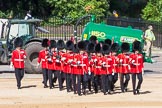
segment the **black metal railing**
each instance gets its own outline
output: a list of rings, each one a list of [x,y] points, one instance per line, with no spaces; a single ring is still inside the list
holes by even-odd
[[[50,39],[54,39],[59,40],[57,39],[69,40],[74,34],[74,26],[77,21],[77,19],[67,18],[61,18],[56,16],[46,18],[46,17],[39,18],[44,20],[42,24],[39,26],[41,26],[49,31],[49,33],[45,33],[37,32],[36,36],[43,38],[45,37]],[[107,17],[97,16],[95,22],[99,23],[104,22],[110,25],[119,26],[125,27],[132,26],[132,28],[140,29],[144,31],[143,32],[147,29],[147,26],[151,24],[152,25],[154,29],[153,31],[155,35],[156,39],[154,42],[154,46],[162,48],[162,27],[161,23],[154,22],[150,22],[142,20],[143,19],[129,18],[121,18]],[[77,34],[79,40],[80,38],[85,24],[90,21],[90,18],[88,18],[83,20],[82,20],[77,28]]]

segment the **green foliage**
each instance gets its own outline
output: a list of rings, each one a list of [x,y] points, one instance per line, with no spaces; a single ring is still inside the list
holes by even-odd
[[[7,15],[1,11],[0,12],[0,18],[4,18],[8,16]]]
[[[149,1],[146,6],[142,11],[143,12],[142,17],[143,19],[151,21],[158,21],[158,22],[162,21],[162,0],[149,0]]]
[[[57,15],[61,17],[70,17],[74,19],[75,19],[82,16],[86,14],[90,14],[101,15],[101,16],[106,15],[106,14],[108,11],[109,6],[108,1],[110,0],[99,0],[101,1],[97,0],[47,0],[47,2],[51,5],[49,6],[53,7],[52,13],[53,15]]]

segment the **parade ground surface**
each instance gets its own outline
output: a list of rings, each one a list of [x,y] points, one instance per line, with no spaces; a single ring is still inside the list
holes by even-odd
[[[153,51],[153,59],[156,61],[153,64],[145,63],[145,69],[143,77],[144,78],[141,90],[141,94],[139,95],[133,95],[132,90],[132,81],[130,80],[128,88],[128,92],[122,93],[121,92],[119,86],[119,81],[117,82],[115,90],[111,95],[103,95],[103,93],[94,94],[81,95],[83,96],[74,95],[73,92],[67,93],[66,90],[61,91],[60,92],[58,88],[51,89],[47,88],[43,88],[42,79],[42,75],[40,74],[25,74],[24,78],[22,81],[22,89],[18,90],[16,86],[16,82],[15,77],[13,72],[8,72],[10,71],[8,65],[1,65],[0,68],[0,108],[162,108],[162,55],[162,51],[160,50],[157,50]]]

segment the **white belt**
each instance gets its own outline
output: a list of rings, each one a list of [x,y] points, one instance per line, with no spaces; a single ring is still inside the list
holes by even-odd
[[[105,65],[102,67],[110,67],[110,65]]]
[[[14,59],[14,61],[25,61],[22,59]]]
[[[43,61],[45,61],[45,59],[40,59]]]
[[[133,65],[137,65],[135,66],[141,65],[137,63],[133,63]]]
[[[77,67],[77,65],[73,65],[71,66]]]
[[[101,68],[101,66],[94,66],[97,68]]]
[[[81,64],[78,66],[86,66],[86,64]]]
[[[117,64],[113,64],[113,66],[117,66]]]
[[[124,66],[128,66],[128,64],[121,64]]]

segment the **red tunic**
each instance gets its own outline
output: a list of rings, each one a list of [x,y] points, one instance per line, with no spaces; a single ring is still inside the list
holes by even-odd
[[[119,73],[129,73],[129,55],[128,54],[124,54],[122,53],[118,55],[118,62],[117,60],[119,67]]]
[[[142,54],[138,54],[132,53],[130,56],[130,72],[133,73],[141,73],[144,66],[143,63],[143,58]]]
[[[73,60],[71,64],[72,75],[73,74],[80,74],[78,72],[77,59],[79,55],[79,54],[74,53],[73,56]]]
[[[17,50],[17,49],[13,51],[12,54],[11,61],[13,64],[15,69],[16,68],[24,68],[24,59],[26,58],[26,54],[25,50],[20,49],[22,50]]]
[[[100,75],[101,73],[102,64],[102,60],[100,56],[95,56],[94,63],[94,74],[96,75]]]
[[[48,52],[46,50],[42,50],[39,52],[38,61],[36,61],[40,64],[41,63],[42,64],[41,67],[44,68],[48,68],[47,61],[47,56]]]
[[[48,68],[48,69],[52,70],[56,70],[55,65],[56,59],[55,55],[57,55],[55,53],[57,52],[53,52],[53,55],[51,57],[51,62],[49,61],[47,62]]]
[[[113,65],[111,56],[104,56],[100,59],[102,59],[102,63],[101,74],[112,74],[112,67]]]
[[[56,56],[60,56],[61,58],[59,59],[56,57],[55,64],[56,71],[57,70],[63,71],[63,65],[61,61],[62,56],[63,56],[64,52],[60,51],[59,50],[59,54],[55,53],[55,57]]]
[[[119,71],[119,67],[117,63],[118,57],[116,56],[111,56],[112,60],[112,65],[113,63],[112,69],[114,73],[118,73]]]
[[[91,55],[91,60],[89,62],[90,71],[94,73],[94,63],[95,55]]]
[[[88,67],[87,69],[88,62],[88,58],[87,54],[83,53],[85,54],[82,54],[78,55],[77,60],[78,67],[77,65],[78,69],[78,74],[84,75],[83,74],[88,72]]]
[[[71,73],[72,69],[71,71],[71,63],[73,60],[73,53],[71,52],[67,53],[64,53],[62,56],[63,72],[67,73]]]

